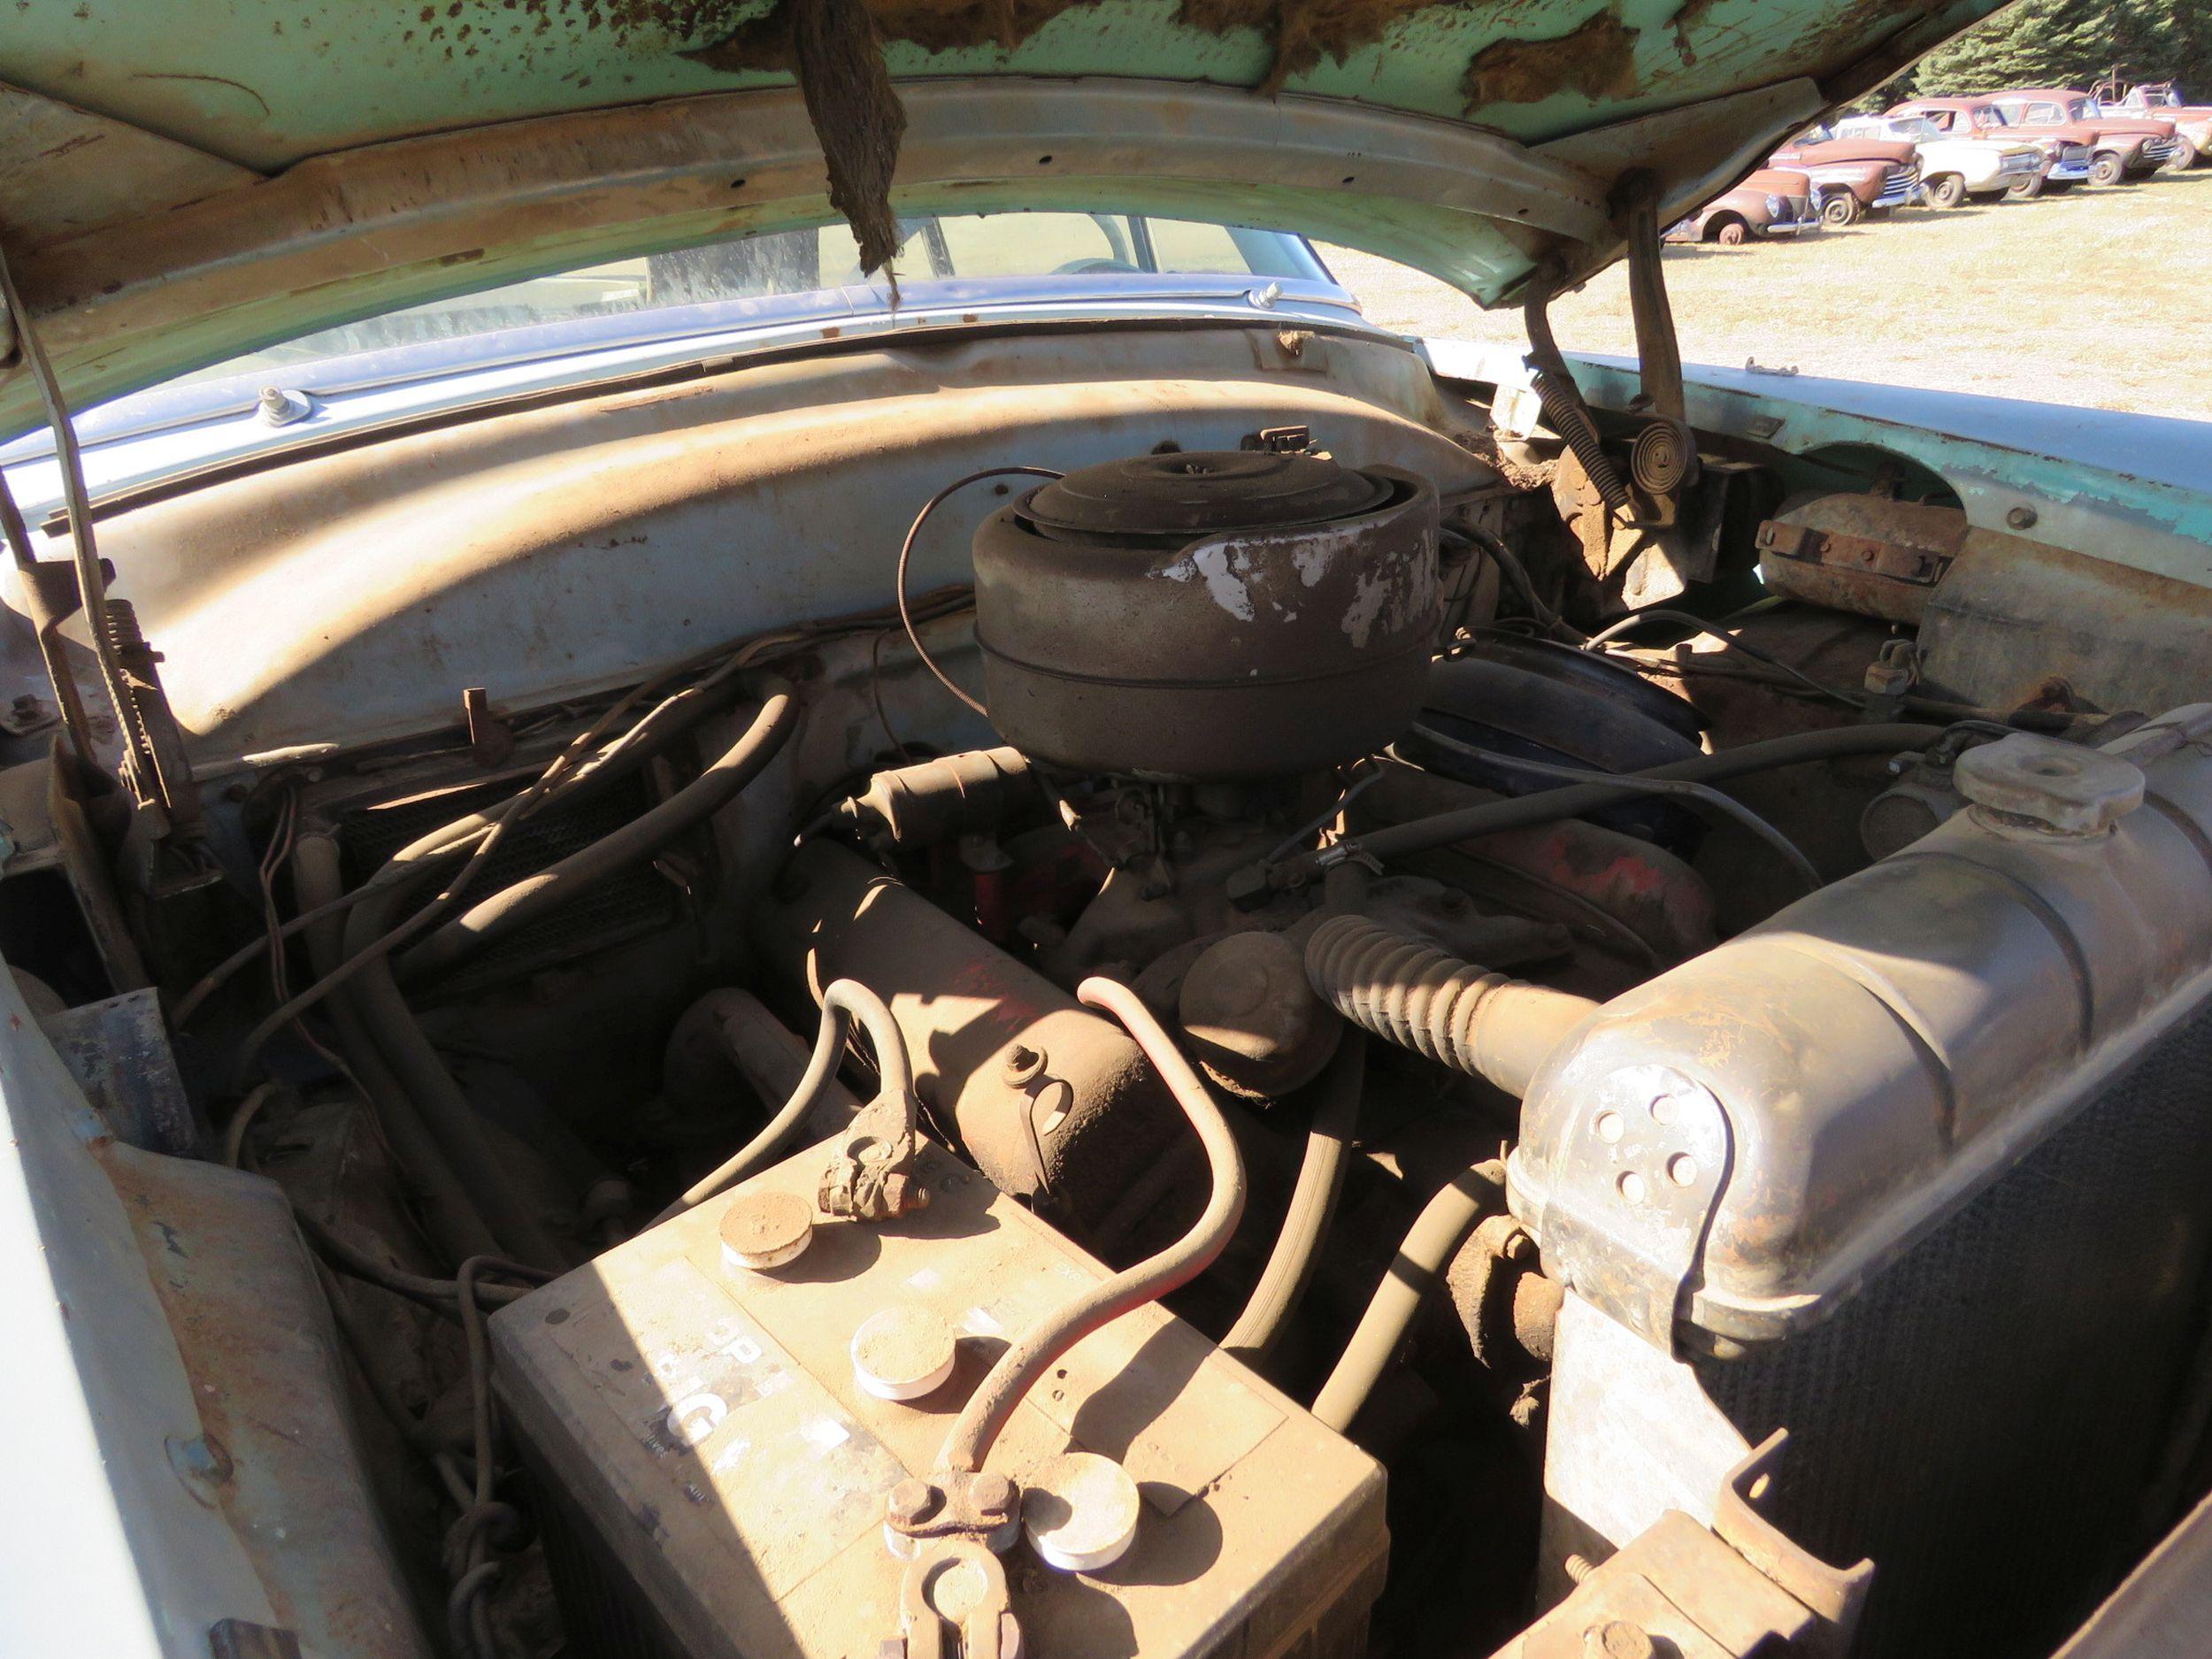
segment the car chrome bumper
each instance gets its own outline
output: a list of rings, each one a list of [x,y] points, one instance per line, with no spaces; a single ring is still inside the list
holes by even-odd
[[[1817,234],[1822,229],[1822,223],[1817,218],[1770,222],[1762,234],[1767,237],[1803,235]]]
[[[2047,181],[2067,183],[2084,181],[2091,177],[2091,166],[2087,161],[2070,163],[2062,161],[2053,164],[2046,175]]]

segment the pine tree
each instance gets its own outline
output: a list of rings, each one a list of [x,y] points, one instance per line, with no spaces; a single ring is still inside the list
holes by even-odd
[[[1932,53],[1885,90],[1891,103],[1910,96],[1974,94],[2025,86],[2065,85],[2088,88],[2115,73],[2124,81],[2176,80],[2195,99],[2212,102],[2212,7],[2203,0],[2018,0]]]

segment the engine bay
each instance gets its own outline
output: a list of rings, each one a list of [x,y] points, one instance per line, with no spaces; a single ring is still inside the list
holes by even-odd
[[[337,1396],[360,1507],[294,1607],[389,1606],[347,1653],[987,1655],[2047,1652],[2207,1486],[2212,946],[2212,741],[2200,588],[2123,614],[2142,576],[1976,527],[1944,480],[1893,457],[1795,457],[1652,416],[1432,378],[1409,352],[1348,336],[1219,328],[1128,333],[1111,373],[1033,339],[880,349],[529,407],[298,460],[120,511],[102,535],[160,666],[134,711],[191,750],[193,867],[140,846],[65,753],[7,770],[0,948],[65,1059],[134,1032],[139,1060],[78,1072],[111,1137],[137,1153],[251,1171],[261,1237],[306,1240],[283,1306]],[[204,1389],[249,1399],[300,1376],[211,1339],[187,1357]]]

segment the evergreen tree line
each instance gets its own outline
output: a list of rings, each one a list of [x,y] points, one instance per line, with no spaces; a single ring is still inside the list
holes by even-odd
[[[2212,103],[2212,0],[2017,0],[1933,53],[1884,88],[1874,101],[1886,105],[1913,96],[1957,96],[2034,86],[2064,86],[2089,89],[2116,72],[2123,84],[2174,80],[2193,103]]]

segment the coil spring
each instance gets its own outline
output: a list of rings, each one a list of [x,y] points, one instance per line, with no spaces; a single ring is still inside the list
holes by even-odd
[[[1311,987],[1346,1018],[1370,1033],[1465,1074],[1485,1075],[1474,1056],[1473,1029],[1482,1003],[1509,976],[1479,968],[1424,941],[1353,915],[1339,915],[1323,923],[1308,940],[1303,961]]]
[[[1570,448],[1608,508],[1617,515],[1630,512],[1632,500],[1571,380],[1544,367],[1532,373],[1531,383],[1551,426]]]

